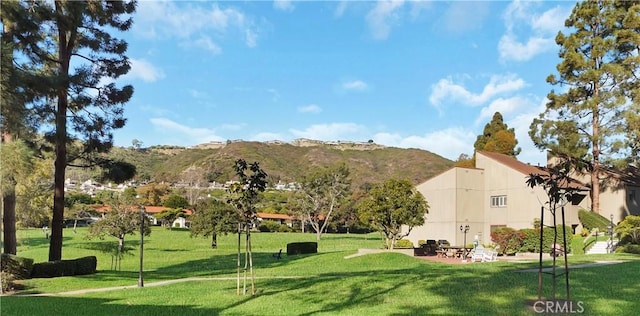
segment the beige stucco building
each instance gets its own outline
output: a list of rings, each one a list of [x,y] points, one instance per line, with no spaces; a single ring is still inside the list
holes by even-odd
[[[459,228],[468,224],[470,228],[466,236],[467,244],[472,243],[476,235],[481,244],[491,244],[490,232],[499,227],[510,227],[516,229],[533,228],[535,219],[541,219],[541,207],[545,206],[544,225],[553,225],[553,217],[548,209],[548,198],[543,188],[539,186],[532,188],[525,183],[530,174],[546,174],[544,168],[523,163],[510,156],[490,152],[478,151],[476,155],[476,168],[465,168],[455,167],[417,186],[417,190],[423,194],[429,204],[429,212],[426,216],[426,224],[412,229],[407,238],[417,245],[419,240],[436,239],[446,239],[453,245],[460,245],[464,243],[465,234]],[[638,213],[638,197],[640,190],[633,191],[633,187],[627,187],[624,194],[619,192],[614,195],[602,193],[602,210],[618,210],[625,207],[625,212],[615,212],[614,222],[620,221],[625,213]],[[565,203],[565,224],[575,229],[580,229],[578,209],[590,209],[588,187],[579,181],[574,181],[570,185],[581,190],[576,198]],[[626,203],[636,208],[630,208],[619,200],[623,196],[628,196],[635,191],[634,202]],[[559,209],[556,218],[558,226],[562,223]],[[608,218],[609,211],[600,212]]]

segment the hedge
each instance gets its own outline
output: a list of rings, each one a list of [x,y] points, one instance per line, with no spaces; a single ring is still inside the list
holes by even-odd
[[[582,209],[578,211],[578,216],[582,226],[590,231],[597,227],[599,231],[607,231],[610,220],[599,214],[588,210]]]
[[[1,271],[9,274],[13,276],[17,279],[22,279],[29,278],[31,274],[32,269],[34,260],[30,258],[19,257],[11,254],[2,253],[0,259]]]
[[[48,278],[66,276],[81,275],[92,274],[96,272],[97,262],[97,258],[94,256],[89,256],[76,259],[66,260],[61,260],[38,263],[34,264],[31,274],[31,278]]]
[[[317,242],[295,242],[291,243],[287,243],[287,255],[307,254],[310,253],[317,253]]]

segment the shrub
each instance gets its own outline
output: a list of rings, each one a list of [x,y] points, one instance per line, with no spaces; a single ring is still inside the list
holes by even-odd
[[[522,229],[520,231],[523,237],[522,244],[518,251],[521,252],[529,252],[540,253],[540,239],[539,230],[533,229]],[[552,227],[545,227],[543,230],[543,252],[547,253],[551,251],[551,247],[554,242],[554,232]],[[571,247],[573,235],[571,233],[571,228],[567,226],[566,229],[567,235],[567,253],[571,252]],[[560,224],[557,228],[558,237],[557,243],[562,245],[562,227]]]
[[[287,243],[287,255],[307,254],[310,253],[317,253],[317,242],[295,242],[291,243]]]
[[[285,224],[280,224],[278,228],[277,229],[278,232],[292,232],[292,228]]]
[[[617,247],[615,251],[617,253],[623,253],[640,254],[640,245],[632,244],[625,244],[627,245],[622,245]]]
[[[584,228],[588,229],[590,231],[596,228],[600,231],[607,231],[607,227],[610,223],[610,220],[597,213],[582,209],[578,211],[578,216],[580,221]]]
[[[520,231],[523,235],[522,245],[518,251],[519,252],[539,252],[540,245],[539,234],[539,230],[535,229],[528,228],[526,229],[521,229]]]
[[[38,263],[34,264],[31,274],[31,278],[48,278],[64,276],[68,276],[90,274],[96,272],[97,260],[96,256],[90,256],[77,259],[67,260],[62,260]]]
[[[491,233],[491,237],[492,241],[498,245],[498,252],[503,255],[507,254],[507,255],[516,253],[522,246],[522,243],[525,235],[521,232],[509,227],[504,227],[498,229]]]
[[[423,244],[426,244],[426,240],[418,240],[418,247],[422,247]]]
[[[258,230],[262,232],[277,232],[281,224],[277,222],[270,220],[265,220],[258,226]]]
[[[15,285],[14,281],[15,279],[14,275],[4,271],[0,271],[0,283],[1,289],[0,293],[4,293],[15,289]]]
[[[97,269],[97,258],[94,256],[86,256],[88,257],[84,257],[76,259],[75,260],[75,274],[78,275],[84,275],[96,273]]]
[[[405,239],[401,239],[401,240],[396,241],[395,247],[398,248],[414,248],[414,247],[413,243],[409,240]]]
[[[11,254],[1,253],[0,259],[1,271],[5,272],[11,275],[16,279],[24,279],[30,277],[33,266],[33,259],[20,257]]]

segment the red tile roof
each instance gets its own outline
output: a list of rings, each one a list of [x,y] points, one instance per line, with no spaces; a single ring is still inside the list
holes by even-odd
[[[156,214],[166,210],[170,210],[172,208],[161,206],[144,206],[145,210],[146,213],[151,214]],[[107,205],[101,205],[99,206],[93,206],[96,211],[105,213],[109,211],[111,206]],[[190,215],[194,212],[190,209],[184,209],[186,215]],[[131,209],[136,211],[139,210],[139,206],[130,206]]]
[[[266,213],[261,212],[257,212],[257,216],[263,219],[277,219],[288,220],[292,220],[295,218],[292,216],[284,214]]]

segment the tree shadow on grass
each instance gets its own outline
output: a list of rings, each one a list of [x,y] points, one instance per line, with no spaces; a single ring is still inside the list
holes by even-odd
[[[233,274],[237,272],[237,253],[232,254],[214,255],[206,259],[186,261],[179,264],[162,267],[145,273],[149,277],[156,279],[172,279],[192,277],[201,277]],[[293,261],[313,256],[320,256],[324,254],[309,254],[292,256],[282,255],[280,260],[274,257],[274,253],[260,252],[253,252],[253,263],[254,269],[263,269],[276,267],[285,265]],[[244,264],[244,252],[241,255],[241,264]]]
[[[135,305],[127,304],[108,299],[94,298],[62,297],[31,297],[9,296],[2,298],[2,315],[29,315],[33,316],[44,315],[136,315],[140,316],[149,315],[215,315],[219,314],[221,310],[217,308],[204,308],[194,305],[183,305],[179,306],[169,305]]]

